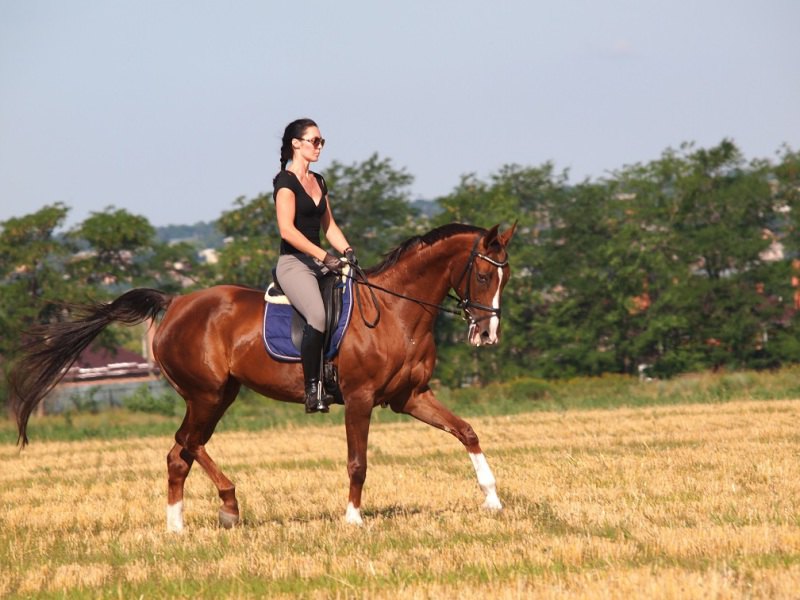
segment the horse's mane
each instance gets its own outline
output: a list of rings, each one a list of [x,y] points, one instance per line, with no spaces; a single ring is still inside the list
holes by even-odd
[[[404,254],[421,246],[426,245],[432,245],[441,240],[463,233],[485,233],[485,229],[475,226],[458,223],[450,223],[436,228],[420,236],[413,236],[388,253],[384,255],[384,260],[378,264],[365,270],[368,275],[377,275],[394,266]]]

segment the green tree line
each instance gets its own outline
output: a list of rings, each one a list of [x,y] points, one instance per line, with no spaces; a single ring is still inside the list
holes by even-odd
[[[712,368],[769,368],[800,361],[797,311],[800,306],[800,206],[800,153],[782,147],[772,159],[746,160],[733,141],[725,140],[713,148],[697,148],[690,143],[664,152],[658,160],[626,166],[601,179],[571,182],[568,171],[557,171],[550,162],[538,166],[506,165],[486,178],[466,174],[450,194],[436,199],[440,211],[434,217],[422,215],[410,202],[412,175],[376,154],[357,164],[333,163],[324,171],[337,220],[357,250],[362,264],[372,265],[398,244],[437,225],[456,221],[483,226],[519,224],[511,249],[512,278],[504,295],[502,344],[493,349],[466,346],[466,324],[444,313],[436,324],[440,355],[436,376],[448,387],[520,376],[553,378],[614,372],[663,377]],[[107,300],[134,286],[150,286],[176,293],[225,282],[264,287],[276,262],[279,239],[271,191],[252,198],[237,198],[215,223],[226,242],[215,265],[199,261],[193,245],[164,243],[146,218],[111,206],[64,231],[69,208],[60,202],[0,223],[0,359],[7,370],[23,332],[34,323],[61,317],[62,303]],[[101,343],[118,344],[121,333],[112,330]]]

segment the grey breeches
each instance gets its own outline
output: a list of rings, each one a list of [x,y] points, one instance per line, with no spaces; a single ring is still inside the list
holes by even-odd
[[[290,302],[314,329],[323,333],[326,327],[324,306],[318,284],[318,279],[328,272],[327,268],[318,261],[306,255],[281,255],[278,260],[276,272],[279,283]]]

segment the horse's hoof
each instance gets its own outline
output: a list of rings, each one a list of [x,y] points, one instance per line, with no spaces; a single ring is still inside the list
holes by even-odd
[[[167,519],[167,531],[174,533],[180,533],[184,530],[183,513],[183,501],[179,501],[172,505],[168,505],[166,513]]]
[[[239,522],[239,515],[226,512],[220,508],[219,515],[219,523],[220,527],[227,529],[234,528]]]
[[[497,512],[502,511],[503,507],[499,499],[497,496],[491,497],[491,496],[486,498],[485,502],[483,503],[482,508],[488,511]]]
[[[345,522],[350,525],[363,526],[364,524],[361,514],[361,510],[359,508],[355,508],[352,503],[348,503],[348,504],[345,516]]]

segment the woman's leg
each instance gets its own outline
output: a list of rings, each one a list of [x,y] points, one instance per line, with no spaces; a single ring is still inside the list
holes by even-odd
[[[328,408],[322,397],[322,387],[320,383],[325,325],[325,311],[317,278],[318,267],[312,260],[286,254],[278,259],[277,277],[281,287],[292,305],[307,319],[300,350],[304,376],[305,408],[307,413],[318,412],[328,412]]]
[[[318,279],[322,274],[323,267],[318,265],[309,257],[297,255],[284,255],[279,258],[276,271],[278,280],[282,289],[291,303],[313,328],[324,333],[326,327],[324,305],[319,289]]]

